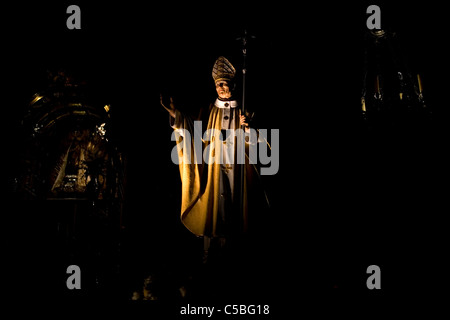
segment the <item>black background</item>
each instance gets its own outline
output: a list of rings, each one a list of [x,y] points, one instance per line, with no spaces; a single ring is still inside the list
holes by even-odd
[[[397,32],[407,61],[413,72],[421,73],[426,97],[434,112],[433,130],[424,136],[413,133],[409,135],[367,137],[361,129],[359,115],[363,65],[363,40],[368,2],[353,4],[254,2],[200,4],[192,2],[137,3],[127,2],[99,3],[62,1],[55,4],[38,3],[6,5],[2,11],[2,126],[6,179],[14,173],[15,157],[21,147],[14,138],[24,109],[32,94],[45,87],[46,70],[65,69],[79,79],[87,82],[98,98],[111,106],[117,142],[128,157],[128,178],[125,219],[134,252],[158,252],[157,257],[182,256],[186,239],[191,239],[179,222],[178,211],[180,188],[178,169],[171,161],[170,152],[173,146],[167,113],[159,104],[160,92],[166,98],[173,96],[178,107],[194,110],[213,101],[215,95],[211,74],[212,65],[218,56],[225,55],[239,69],[242,61],[239,42],[235,40],[246,29],[255,36],[248,46],[247,104],[258,112],[263,128],[280,128],[280,170],[275,176],[265,177],[273,208],[273,217],[265,244],[270,246],[257,272],[281,301],[296,301],[303,293],[329,296],[353,294],[375,300],[391,294],[417,297],[435,286],[444,276],[443,258],[445,199],[447,192],[445,157],[447,125],[447,63],[445,46],[447,33],[443,9],[431,3],[380,3],[383,27]],[[382,273],[382,291],[374,292],[366,288],[366,268],[373,264],[380,266]],[[81,30],[68,30],[66,9],[72,3],[81,7]],[[28,230],[28,221],[18,217],[13,205],[2,209],[14,224],[12,233]],[[141,268],[151,262],[130,253],[129,268]],[[27,246],[13,241],[8,233],[8,251],[16,253]]]

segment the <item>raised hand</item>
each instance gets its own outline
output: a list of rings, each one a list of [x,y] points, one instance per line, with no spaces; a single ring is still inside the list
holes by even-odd
[[[163,97],[161,93],[160,96],[160,103],[164,108],[164,109],[168,111],[171,117],[175,118],[175,113],[176,109],[174,104],[173,99],[174,98],[170,97],[170,102],[169,107],[166,107],[163,102]]]

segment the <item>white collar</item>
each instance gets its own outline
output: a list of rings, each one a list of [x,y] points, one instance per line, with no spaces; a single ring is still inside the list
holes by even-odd
[[[219,108],[234,108],[238,106],[238,104],[236,100],[224,101],[217,99],[216,100],[214,104],[214,105]]]

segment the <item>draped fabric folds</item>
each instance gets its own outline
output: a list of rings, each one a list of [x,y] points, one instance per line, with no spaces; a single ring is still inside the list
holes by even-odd
[[[245,152],[237,152],[242,149],[248,151],[248,143],[244,143],[242,135],[227,135],[222,129],[223,109],[212,105],[209,110],[209,117],[205,131],[195,126],[191,118],[178,111],[177,110],[173,125],[175,138],[177,145],[177,154],[182,185],[181,220],[188,230],[198,236],[208,236],[212,237],[246,233],[248,229],[249,220],[249,199],[249,188],[258,175],[255,165],[249,164],[248,156],[242,156]],[[243,165],[238,163],[238,156],[245,158],[245,170],[242,209],[240,207],[240,171]],[[238,108],[231,108],[230,129],[240,128]],[[256,201],[267,201],[265,194]],[[231,154],[232,159],[224,157],[224,153]]]

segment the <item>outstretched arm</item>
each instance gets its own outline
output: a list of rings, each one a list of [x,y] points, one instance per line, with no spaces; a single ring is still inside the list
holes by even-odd
[[[175,114],[176,110],[172,97],[170,97],[170,102],[169,107],[166,107],[163,102],[163,98],[161,93],[160,96],[160,103],[163,107],[164,109],[168,111],[171,117],[175,118]]]

